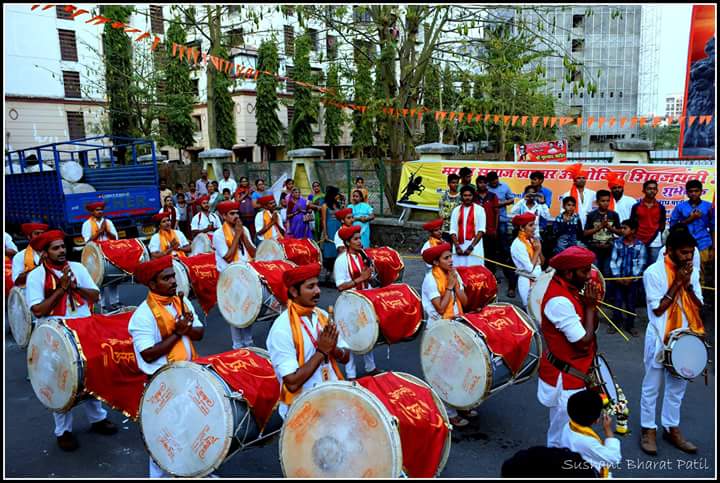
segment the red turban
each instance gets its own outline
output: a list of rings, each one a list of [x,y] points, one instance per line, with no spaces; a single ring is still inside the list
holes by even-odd
[[[99,208],[105,209],[105,202],[103,201],[94,201],[91,203],[87,203],[89,204],[85,205],[85,209],[89,211],[94,211],[98,209]]]
[[[51,243],[57,240],[64,240],[65,236],[64,232],[60,230],[51,230],[45,232],[34,239],[30,242],[30,246],[37,252],[41,252],[45,250]]]
[[[536,215],[530,212],[526,212],[526,213],[519,215],[514,216],[511,221],[513,225],[518,226],[523,226],[527,224],[536,220]]]
[[[210,199],[211,198],[207,195],[203,195],[195,200],[195,204],[200,205],[205,201],[209,201]]]
[[[224,215],[233,210],[239,210],[239,202],[229,201],[224,201],[219,203],[216,208],[218,212],[222,215]]]
[[[439,218],[432,221],[428,222],[423,225],[423,229],[430,232],[434,231],[441,228],[444,222],[443,218]]]
[[[258,198],[258,203],[263,205],[275,200],[274,196],[272,195],[268,195]]]
[[[172,217],[172,213],[169,211],[164,211],[157,214],[152,217],[152,221],[159,223],[165,218]]]
[[[283,283],[288,288],[308,279],[319,276],[321,270],[321,266],[318,262],[306,265],[298,266],[283,272]]]
[[[434,260],[438,259],[445,251],[451,251],[451,244],[446,242],[427,249],[422,252],[422,257],[426,264],[432,264]]]
[[[361,231],[361,227],[359,225],[355,225],[350,227],[344,226],[338,230],[338,234],[340,238],[344,241],[350,240],[355,233],[359,233]]]
[[[587,178],[588,172],[587,170],[582,170],[583,166],[580,162],[565,169],[564,171],[570,173],[573,180],[579,177]]]
[[[134,274],[135,280],[142,284],[147,286],[151,280],[153,280],[155,276],[164,270],[171,267],[173,258],[172,255],[167,255],[162,257],[153,259],[149,261],[139,264],[135,267]]]
[[[335,216],[338,220],[342,222],[346,216],[351,214],[353,213],[351,208],[347,208],[336,211]]]
[[[549,260],[549,266],[558,270],[572,270],[577,269],[591,265],[595,259],[595,254],[588,249],[576,246],[569,247],[556,255]]]
[[[612,189],[615,186],[625,187],[625,182],[623,178],[624,175],[621,173],[612,172],[608,174],[607,179],[608,186]]]
[[[47,224],[37,223],[26,223],[21,225],[21,230],[27,237],[31,237],[32,232],[37,231],[47,231],[49,227]]]

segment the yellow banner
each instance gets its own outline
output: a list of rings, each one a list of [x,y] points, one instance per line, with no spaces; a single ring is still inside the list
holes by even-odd
[[[467,167],[473,170],[472,181],[479,175],[494,171],[498,174],[501,182],[507,184],[516,197],[520,198],[526,186],[530,184],[529,175],[535,171],[543,171],[545,179],[543,186],[552,192],[551,214],[558,215],[561,210],[560,197],[571,189],[573,179],[564,171],[571,163],[505,162],[459,161],[410,161],[404,163],[398,196],[398,205],[412,208],[437,211],[440,198],[447,189],[447,175],[459,173],[460,168]],[[665,205],[669,216],[675,205],[687,199],[685,195],[685,184],[688,180],[697,179],[703,183],[703,199],[713,202],[715,196],[716,170],[714,166],[688,166],[645,164],[587,164],[583,166],[588,172],[586,187],[596,191],[608,188],[606,179],[610,172],[622,173],[625,181],[625,195],[638,199],[643,197],[642,186],[645,181],[653,179],[658,182],[658,201]]]

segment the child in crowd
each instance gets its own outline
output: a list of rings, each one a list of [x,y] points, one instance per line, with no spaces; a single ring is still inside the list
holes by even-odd
[[[634,277],[641,277],[647,258],[647,251],[645,245],[635,237],[639,223],[634,219],[628,219],[621,223],[622,238],[615,239],[610,264],[610,270],[613,278]],[[636,308],[636,303],[642,279],[615,280],[616,298],[615,303],[618,307],[635,314]],[[624,320],[624,328],[634,337],[639,337],[639,332],[634,326],[635,316],[616,311],[616,320]],[[608,332],[614,332],[613,328],[609,326]]]

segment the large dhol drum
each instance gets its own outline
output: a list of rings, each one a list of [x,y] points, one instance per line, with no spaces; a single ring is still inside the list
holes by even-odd
[[[380,287],[384,287],[394,283],[402,282],[405,267],[403,259],[397,251],[389,247],[381,247],[377,248],[368,248],[364,249],[365,252],[372,261],[375,266],[377,277],[380,283]]]
[[[542,322],[541,307],[542,302],[551,280],[555,273],[555,269],[549,267],[533,283],[532,281],[528,299],[528,311],[530,315],[539,325]],[[606,286],[604,278],[599,270],[593,265],[592,267],[591,280],[599,283],[602,288],[600,300],[603,300],[606,290]]]
[[[83,400],[94,396],[135,419],[146,376],[138,368],[131,337],[126,327],[136,307],[126,307],[111,315],[95,315],[86,318],[68,319],[53,317],[39,319],[30,339],[27,351],[28,372],[34,392],[43,405],[54,412],[66,412]]]
[[[475,407],[494,394],[508,386],[526,381],[534,375],[538,368],[542,350],[542,339],[532,320],[525,312],[511,304],[500,303],[488,305],[478,313],[466,314],[453,320],[442,320],[429,327],[423,335],[421,343],[421,365],[425,379],[448,405],[460,409],[469,409]]]
[[[176,291],[179,293],[181,292],[189,298],[192,288],[187,268],[177,259],[173,257],[172,264],[174,270],[177,287]]]
[[[217,271],[215,253],[205,253],[188,257],[174,258],[172,262],[177,285],[177,293],[181,292],[185,295],[189,297],[197,298],[206,316],[217,302],[216,291],[219,275]]]
[[[388,372],[374,377],[364,377],[354,382],[338,381],[324,383],[302,393],[291,405],[281,432],[279,444],[281,466],[284,475],[289,478],[397,478],[405,474],[410,477],[434,477],[441,473],[446,463],[451,444],[450,424],[443,404],[431,388],[421,380],[409,374]]]
[[[200,233],[194,237],[191,244],[191,256],[208,253],[213,253],[214,251],[212,240],[212,234]]]
[[[140,410],[140,428],[144,443],[153,460],[165,471],[175,476],[186,477],[202,477],[214,471],[230,456],[231,444],[234,438],[241,449],[266,442],[279,432],[282,422],[275,409],[280,393],[280,387],[267,352],[257,348],[245,348],[199,359],[194,362],[185,361],[168,364],[156,372],[149,381],[142,396]]]
[[[86,267],[96,285],[100,287],[121,282],[129,279],[138,263],[145,262],[150,260],[148,249],[139,239],[125,239],[123,240],[112,240],[96,242],[89,242],[83,249],[81,255],[82,264]]]
[[[351,290],[342,292],[336,301],[334,319],[344,340],[352,351],[363,354],[371,351],[380,341],[391,344],[410,339],[418,333],[422,325],[423,315],[421,300],[413,288],[406,284],[393,284],[386,287],[366,290]]]
[[[462,280],[468,301],[465,311],[470,312],[481,308],[493,302],[497,297],[497,281],[491,271],[483,265],[463,267],[455,267]]]
[[[294,262],[297,265],[306,265],[312,263],[322,263],[322,256],[321,251],[318,245],[314,240],[305,239],[284,238],[280,240],[262,240],[256,251],[255,261],[273,261],[278,260]]]
[[[282,280],[282,273],[295,266],[293,263],[276,260],[271,262],[231,263],[220,275],[217,286],[217,293],[218,307],[224,319],[232,326],[240,328],[248,327],[257,321],[273,319],[282,312],[287,304],[287,290]]]
[[[18,287],[13,287],[10,292],[7,303],[7,315],[11,333],[16,343],[19,347],[24,348],[28,345],[32,331],[33,317],[25,297],[24,288]]]
[[[663,350],[663,364],[674,376],[688,380],[692,380],[702,374],[708,364],[709,356],[709,348],[704,339],[699,335],[687,328],[683,329],[682,328],[671,331],[668,338],[668,341]]]

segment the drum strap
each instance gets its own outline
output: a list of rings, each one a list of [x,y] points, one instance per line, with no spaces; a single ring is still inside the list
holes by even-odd
[[[584,381],[587,386],[591,385],[592,379],[588,375],[583,373],[566,362],[556,357],[550,352],[548,350],[547,355],[548,361],[555,367],[562,372],[567,373]]]

